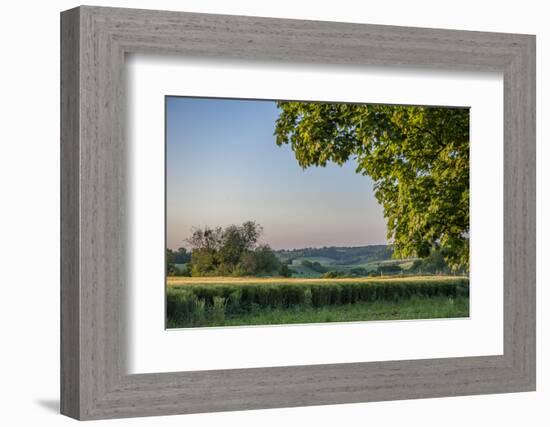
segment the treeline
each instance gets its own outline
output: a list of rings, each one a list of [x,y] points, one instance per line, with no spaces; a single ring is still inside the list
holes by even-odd
[[[266,244],[258,243],[264,229],[254,221],[248,221],[239,226],[194,228],[191,237],[185,240],[190,250],[183,247],[176,250],[166,249],[167,275],[172,276],[275,276],[290,277],[294,274],[298,274],[292,267],[293,262],[303,257],[322,257],[334,260],[330,266],[306,259],[300,259],[301,265],[325,278],[380,276],[402,274],[468,274],[466,269],[451,269],[447,263],[442,249],[435,249],[426,257],[414,261],[411,267],[403,268],[396,263],[383,263],[374,270],[368,270],[360,266],[348,268],[355,263],[362,264],[368,262],[390,260],[394,251],[390,245],[379,245],[356,247],[334,247],[310,248],[274,251]]]
[[[462,268],[452,270],[445,261],[442,255],[439,251],[435,251],[427,257],[422,259],[415,260],[409,268],[404,268],[397,264],[383,264],[378,266],[373,270],[368,270],[362,267],[356,267],[345,271],[339,270],[330,270],[326,267],[321,265],[324,271],[315,270],[322,273],[322,278],[337,278],[362,277],[367,276],[374,277],[383,276],[406,275],[463,275],[468,274],[469,270]]]
[[[452,270],[447,264],[443,255],[440,250],[434,250],[428,257],[415,260],[410,267],[404,268],[396,263],[385,263],[377,266],[376,269],[369,270],[363,267],[355,267],[344,270],[334,269],[334,266],[323,265],[317,261],[302,260],[301,265],[319,274],[324,278],[347,278],[371,276],[371,277],[393,275],[417,275],[428,274],[451,275],[461,275],[469,273],[464,269],[458,269]]]
[[[262,227],[253,221],[246,221],[241,226],[231,225],[225,228],[218,227],[214,228],[207,227],[194,229],[191,236],[186,241],[191,248],[190,256],[184,269],[179,271],[179,275],[196,276],[263,276],[276,275],[290,278],[292,272],[287,264],[281,263],[269,245],[258,243],[263,231]]]
[[[191,253],[188,252],[186,248],[180,247],[175,251],[171,249],[167,249],[166,260],[167,258],[167,263],[174,264],[184,264],[190,261],[191,257]]]
[[[325,266],[325,271],[322,277],[327,278],[363,277],[368,276],[375,277],[379,276],[392,275],[402,274],[406,272],[410,274],[412,272],[409,270],[405,270],[400,266],[396,264],[387,264],[385,265],[380,265],[374,270],[368,270],[363,267],[355,267],[350,269],[346,271],[336,270],[328,270]]]
[[[191,254],[184,247],[180,247],[175,251],[171,249],[167,248],[166,253],[167,274],[171,276],[182,275],[187,275],[185,269],[179,268],[178,265],[182,265],[188,263],[191,259]]]

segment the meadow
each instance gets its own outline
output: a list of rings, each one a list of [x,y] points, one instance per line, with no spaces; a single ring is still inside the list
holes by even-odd
[[[168,277],[166,295],[167,328],[181,328],[215,326],[259,325],[381,320],[396,320],[464,317],[469,316],[469,279],[465,277],[432,275],[428,276],[321,278],[239,277]]]

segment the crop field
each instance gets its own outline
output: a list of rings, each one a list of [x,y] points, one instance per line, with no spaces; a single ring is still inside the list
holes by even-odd
[[[446,276],[431,275],[427,276],[389,276],[385,277],[331,278],[292,278],[270,277],[196,277],[174,276],[166,278],[168,287],[175,287],[204,285],[225,286],[233,284],[246,285],[274,284],[281,285],[314,284],[323,284],[327,285],[334,284],[357,283],[373,284],[380,283],[403,283],[410,284],[431,283],[440,284],[451,283],[455,284],[468,282],[468,278],[461,276]]]
[[[381,320],[393,320],[462,317],[469,316],[469,281],[467,277],[445,276],[406,276],[402,277],[350,278],[326,279],[319,278],[199,277],[169,277],[167,283],[167,328],[187,328],[191,327],[281,324]]]

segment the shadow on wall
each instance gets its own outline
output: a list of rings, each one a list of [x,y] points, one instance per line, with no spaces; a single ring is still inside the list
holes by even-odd
[[[34,402],[50,412],[59,413],[60,411],[60,404],[59,399],[39,399]]]

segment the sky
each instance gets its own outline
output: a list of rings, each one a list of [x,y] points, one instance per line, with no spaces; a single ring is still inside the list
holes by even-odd
[[[273,134],[278,113],[276,103],[272,101],[240,100],[205,98],[166,97],[166,189],[167,247],[175,249],[184,245],[193,227],[223,227],[252,220],[260,224],[264,230],[261,241],[278,250],[311,247],[336,246],[359,246],[386,243],[386,227],[382,209],[374,197],[372,180],[355,172],[355,163],[352,159],[342,166],[329,164],[325,167],[301,169],[289,145],[277,146]]]

